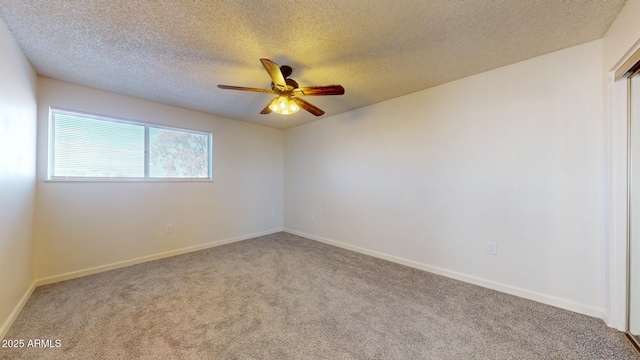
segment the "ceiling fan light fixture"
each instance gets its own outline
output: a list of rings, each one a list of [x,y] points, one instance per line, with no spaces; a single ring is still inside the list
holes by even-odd
[[[278,105],[278,99],[276,98],[270,103],[269,108],[271,111],[276,112],[279,110]]]
[[[280,96],[272,101],[269,107],[272,111],[279,114],[286,115],[292,114],[298,112],[300,108],[291,97],[284,96]]]

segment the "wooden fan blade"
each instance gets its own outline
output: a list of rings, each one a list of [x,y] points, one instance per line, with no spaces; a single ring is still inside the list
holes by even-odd
[[[325,86],[305,87],[296,89],[292,92],[296,95],[316,96],[333,95],[343,95],[345,91],[341,85],[328,85],[330,86]]]
[[[269,74],[273,82],[275,88],[279,90],[287,90],[287,84],[278,64],[268,59],[262,58],[260,60],[265,68]]]
[[[324,111],[319,108],[300,98],[294,97],[292,97],[292,100],[301,108],[311,113],[316,116],[320,116],[324,114]]]
[[[217,85],[217,87],[221,89],[232,90],[248,91],[255,92],[270,93],[272,94],[277,93],[273,90],[270,90],[257,88],[245,87],[234,86],[226,85]]]
[[[269,114],[273,111],[270,108],[271,103],[270,103],[259,113],[262,114]]]

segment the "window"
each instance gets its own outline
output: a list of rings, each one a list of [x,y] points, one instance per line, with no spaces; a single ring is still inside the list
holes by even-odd
[[[49,179],[72,179],[76,178],[95,179],[211,179],[211,154],[212,134],[208,133],[111,118],[57,109],[50,109]]]

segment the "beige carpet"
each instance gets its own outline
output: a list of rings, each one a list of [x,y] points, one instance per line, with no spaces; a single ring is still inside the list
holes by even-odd
[[[622,333],[609,328],[600,320],[326,245],[285,233],[279,233],[249,240],[37,288],[5,339],[43,339],[60,340],[60,348],[0,349],[2,359],[438,359],[626,359],[639,358]]]

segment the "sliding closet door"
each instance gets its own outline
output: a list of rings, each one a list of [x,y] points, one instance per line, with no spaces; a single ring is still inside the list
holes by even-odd
[[[629,332],[635,339],[640,340],[640,75],[636,71],[629,79],[629,108],[630,112],[629,121],[629,198],[629,296],[628,326]]]

